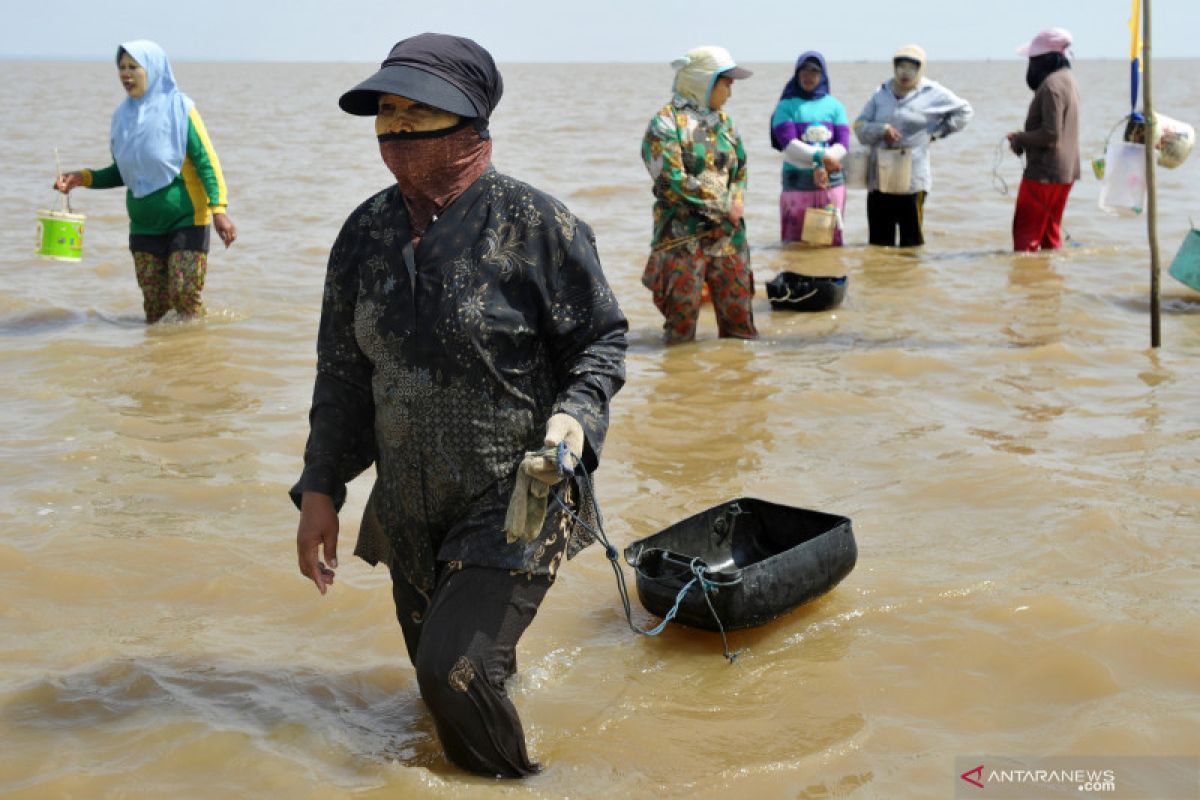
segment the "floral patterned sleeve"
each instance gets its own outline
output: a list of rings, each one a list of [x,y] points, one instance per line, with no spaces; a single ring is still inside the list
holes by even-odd
[[[330,252],[317,345],[317,371],[310,414],[310,432],[304,454],[305,465],[301,478],[289,493],[299,508],[302,492],[313,491],[329,495],[339,510],[346,497],[346,484],[375,461],[374,408],[371,383],[373,366],[358,346],[354,328],[355,308],[359,290],[358,266],[350,245],[352,225],[358,216],[356,212],[347,222]]]
[[[553,410],[570,414],[582,424],[585,434],[584,466],[590,471],[596,468],[608,427],[610,399],[625,383],[624,360],[628,325],[602,271],[592,230],[580,221],[561,217],[560,232],[566,247],[560,266],[548,277],[551,329],[550,345],[553,362],[558,365],[560,389]]]
[[[742,138],[730,119],[728,121],[729,138],[733,142],[735,159],[731,167],[730,194],[731,205],[737,203],[743,204],[748,180],[747,165],[747,158]]]
[[[642,156],[653,182],[653,193],[656,198],[671,205],[683,204],[695,207],[704,215],[714,220],[721,220],[727,215],[728,199],[719,182],[712,180],[711,169],[703,169],[695,176],[685,166],[682,137],[679,132],[681,126],[687,128],[688,116],[668,105],[651,119],[643,141]],[[706,163],[702,155],[699,163]]]

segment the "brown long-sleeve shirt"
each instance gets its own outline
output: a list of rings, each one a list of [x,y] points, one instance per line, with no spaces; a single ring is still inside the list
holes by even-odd
[[[1025,150],[1026,162],[1024,177],[1030,180],[1048,183],[1072,183],[1080,178],[1079,115],[1079,97],[1077,84],[1070,68],[1061,68],[1049,75],[1038,88],[1030,105],[1023,130],[1014,141]]]

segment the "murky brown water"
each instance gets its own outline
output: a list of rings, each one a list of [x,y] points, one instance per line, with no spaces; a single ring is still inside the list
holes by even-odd
[[[666,66],[510,66],[495,127],[497,167],[558,195],[595,228],[606,268],[632,324],[628,386],[617,396],[599,487],[611,537],[621,545],[722,500],[748,494],[852,516],[861,552],[857,568],[835,592],[776,623],[730,637],[743,656],[728,666],[717,636],[674,627],[655,640],[633,637],[625,627],[608,564],[595,548],[573,561],[520,646],[521,671],[513,691],[546,774],[517,786],[469,778],[445,766],[405,658],[384,574],[348,557],[368,482],[353,486],[336,589],[324,600],[295,572],[295,514],[284,493],[300,469],[325,254],[345,214],[387,181],[368,121],[341,115],[334,102],[369,66],[177,64],[180,83],[197,100],[225,166],[240,242],[212,256],[205,323],[142,326],[120,192],[78,192],[74,207],[88,216],[85,261],[70,265],[31,258],[35,211],[51,202],[55,146],[67,167],[106,164],[107,120],[121,93],[109,63],[6,63],[0,89],[5,180],[0,190],[0,485],[0,598],[0,794],[20,798],[71,797],[942,797],[953,793],[954,755],[1200,755],[1200,298],[1164,274],[1197,206],[1200,155],[1175,172],[1160,171],[1164,305],[1162,350],[1150,351],[1144,221],[1105,217],[1095,207],[1100,185],[1088,174],[1076,188],[1065,219],[1073,246],[1050,257],[1007,253],[1017,160],[1000,155],[1008,197],[993,189],[992,162],[1003,133],[1020,125],[1028,98],[1019,62],[934,65],[930,74],[976,104],[977,117],[965,133],[936,145],[925,250],[900,254],[867,249],[863,194],[851,192],[846,249],[810,254],[777,246],[777,158],[766,146],[767,119],[788,66],[766,65],[730,101],[751,150],[750,232],[760,284],[780,269],[851,276],[847,303],[833,314],[777,315],[761,300],[759,343],[719,342],[707,311],[698,344],[665,351],[640,273],[648,240],[650,193],[637,151],[645,120],[668,95]],[[1127,102],[1125,63],[1082,63],[1085,154],[1096,155]],[[1194,62],[1159,63],[1156,102],[1169,115],[1200,124]],[[834,65],[833,86],[853,117],[886,70],[883,65]]]

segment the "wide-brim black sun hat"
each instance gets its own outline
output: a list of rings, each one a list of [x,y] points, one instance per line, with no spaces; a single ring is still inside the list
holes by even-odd
[[[341,96],[339,106],[348,113],[363,116],[375,116],[378,110],[378,97],[382,94],[398,95],[460,116],[472,118],[480,115],[465,94],[446,80],[414,67],[397,65],[383,67],[374,75]]]
[[[490,54],[478,44],[466,38],[433,33],[425,33],[401,41],[395,45],[376,73],[340,97],[339,106],[349,114],[371,117],[377,113],[379,94],[393,94],[467,118],[488,118],[503,92],[503,82]]]

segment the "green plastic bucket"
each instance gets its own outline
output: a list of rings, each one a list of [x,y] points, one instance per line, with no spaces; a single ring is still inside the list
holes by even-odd
[[[1169,269],[1169,274],[1193,290],[1200,291],[1200,231],[1193,226],[1187,234]]]
[[[62,211],[52,211],[45,210],[39,211],[35,253],[38,257],[64,261],[79,261],[82,257],[83,239],[85,216]]]

